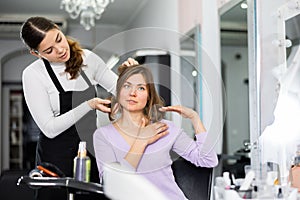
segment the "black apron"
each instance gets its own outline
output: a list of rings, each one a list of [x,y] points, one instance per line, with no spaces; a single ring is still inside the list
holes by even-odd
[[[80,141],[86,141],[87,143],[88,156],[91,158],[91,171],[90,178],[91,182],[99,183],[99,174],[97,169],[96,160],[94,156],[93,143],[93,134],[96,129],[96,110],[91,110],[76,123],[66,130],[54,138],[47,138],[44,134],[40,134],[40,135],[37,147],[37,152],[36,161],[37,165],[45,162],[53,164],[57,167],[68,177],[73,177],[73,161],[77,154],[78,150],[78,146]],[[55,74],[50,64],[47,60],[43,59],[46,68],[48,73],[56,87],[59,92],[60,111],[60,115],[61,115],[71,110],[83,102],[91,99],[96,96],[96,92],[95,88],[91,83],[85,73],[81,70],[81,75],[89,86],[87,90],[81,91],[64,91]]]

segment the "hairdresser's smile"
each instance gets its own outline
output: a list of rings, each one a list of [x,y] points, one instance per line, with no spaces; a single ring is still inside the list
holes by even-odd
[[[67,51],[59,58],[63,60],[67,58],[68,56],[68,52]]]

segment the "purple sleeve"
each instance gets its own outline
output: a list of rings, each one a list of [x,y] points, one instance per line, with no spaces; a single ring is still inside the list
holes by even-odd
[[[96,130],[93,136],[93,141],[95,153],[95,157],[97,162],[97,165],[99,173],[100,181],[103,175],[103,167],[105,163],[109,163],[116,162],[116,157],[113,149],[111,144],[110,143],[105,137],[105,136],[102,132],[101,128],[100,128]]]
[[[213,148],[208,152],[203,152],[202,148],[207,136],[207,132],[198,134],[196,136],[196,141],[189,137],[185,132],[181,131],[180,132],[174,143],[173,148],[174,151],[185,159],[189,161],[197,166],[206,167],[214,167],[218,164],[218,160],[217,155],[213,149]]]
[[[103,174],[103,167],[105,164],[109,164],[114,162],[118,162],[119,163],[130,171],[134,171],[134,170],[130,164],[123,158],[124,156],[127,152],[122,151],[115,148],[113,146],[110,141],[106,136],[105,132],[110,132],[112,131],[110,127],[104,127],[106,128],[101,127],[103,128],[99,128],[94,132],[93,139],[94,148],[95,152],[95,156],[99,173],[100,180],[102,180]],[[119,157],[120,159],[117,158]]]

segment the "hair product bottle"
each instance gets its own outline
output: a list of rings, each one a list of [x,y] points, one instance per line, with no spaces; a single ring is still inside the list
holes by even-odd
[[[290,172],[290,176],[291,186],[295,188],[298,188],[299,193],[300,191],[300,145],[297,145],[297,150],[296,154],[294,158],[294,162]]]
[[[74,159],[74,178],[79,181],[89,182],[90,180],[90,173],[91,163],[90,159],[87,155],[86,146],[86,142],[84,141],[82,141],[79,143],[78,154]]]

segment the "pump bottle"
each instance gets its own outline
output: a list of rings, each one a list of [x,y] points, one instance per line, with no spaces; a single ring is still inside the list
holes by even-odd
[[[86,146],[86,142],[84,141],[82,141],[79,143],[78,154],[74,159],[74,178],[79,181],[89,182],[90,180],[90,173],[91,163],[90,159],[87,155]]]

